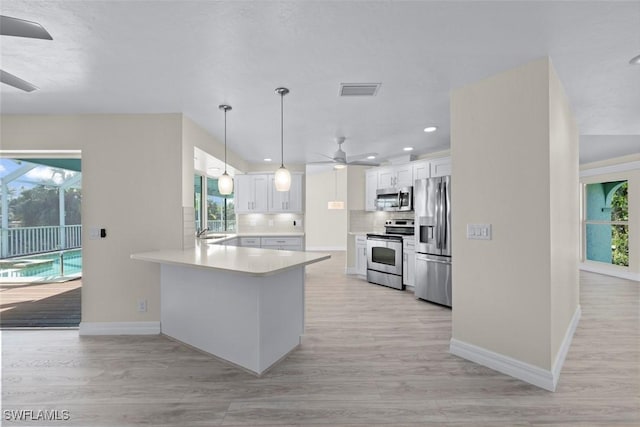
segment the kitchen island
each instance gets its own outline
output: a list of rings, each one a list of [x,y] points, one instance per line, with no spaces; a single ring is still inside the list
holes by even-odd
[[[195,248],[180,250],[165,250],[132,254],[131,259],[161,264],[161,330],[163,334],[239,366],[255,374],[260,375],[298,346],[304,329],[304,273],[306,265],[330,258],[329,254],[216,245],[199,242]]]

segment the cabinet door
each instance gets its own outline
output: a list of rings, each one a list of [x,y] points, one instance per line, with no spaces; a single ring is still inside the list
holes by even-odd
[[[403,285],[407,285],[408,279],[409,270],[408,261],[408,253],[407,251],[403,251],[403,266],[402,270],[403,272],[402,281]]]
[[[356,236],[356,274],[363,276],[367,275],[366,274],[367,264],[366,241],[365,239],[364,244],[361,244]]]
[[[376,211],[376,193],[378,181],[378,170],[373,171],[367,171],[366,174],[365,202],[365,211]]]
[[[415,184],[415,180],[422,179],[430,178],[430,161],[421,161],[413,164],[413,179]]]
[[[392,168],[386,168],[378,170],[378,180],[377,189],[384,189],[391,188],[395,187],[395,183],[396,179],[395,172]]]
[[[395,180],[394,182],[396,187],[400,187],[413,186],[413,168],[411,164],[402,165],[395,168]]]
[[[253,197],[252,184],[252,180],[250,175],[237,175],[234,177],[235,183],[235,192],[234,196],[235,200],[235,213],[250,213],[252,210],[254,195]]]
[[[268,205],[269,203],[268,210],[270,212],[285,212],[285,202],[289,200],[289,192],[281,192],[276,190],[274,180],[274,175],[270,174],[268,177],[268,190],[269,196]]]
[[[252,189],[253,193],[254,207],[251,211],[255,213],[266,213],[268,210],[268,175],[251,175],[253,182]]]
[[[415,250],[403,250],[403,284],[407,286],[415,286]]]
[[[451,157],[445,157],[443,158],[435,159],[431,160],[431,177],[438,177],[450,175],[452,170],[451,165]]]

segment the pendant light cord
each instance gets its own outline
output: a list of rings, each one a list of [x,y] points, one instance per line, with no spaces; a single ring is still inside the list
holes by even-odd
[[[225,139],[224,154],[225,170],[224,172],[226,175],[227,171],[227,109],[225,109],[224,112],[224,141]]]
[[[281,167],[284,168],[283,159],[283,103],[284,93],[281,93]]]

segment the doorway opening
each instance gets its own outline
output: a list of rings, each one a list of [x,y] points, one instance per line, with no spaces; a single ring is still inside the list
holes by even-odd
[[[0,195],[2,200],[0,215],[1,224],[0,237],[0,328],[28,327],[77,327],[80,321],[80,301],[82,266],[82,228],[81,223],[82,175],[80,158],[48,158],[31,154],[25,157],[0,158]]]

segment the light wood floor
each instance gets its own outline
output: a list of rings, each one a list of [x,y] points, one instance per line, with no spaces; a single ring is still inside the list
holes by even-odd
[[[76,327],[80,324],[81,310],[81,279],[68,281],[45,283],[0,283],[0,328],[29,327]]]
[[[70,411],[71,421],[42,423],[6,422],[2,425],[121,426],[139,425],[168,426],[260,425],[387,426],[462,425],[506,426],[555,425],[640,426],[640,287],[639,283],[586,273],[581,276],[581,301],[583,314],[565,364],[556,393],[550,393],[448,354],[451,311],[414,299],[412,295],[343,276],[344,254],[336,253],[333,259],[307,268],[307,324],[302,346],[260,379],[161,336],[141,337],[78,337],[77,331],[2,331],[2,409],[53,409]]]

